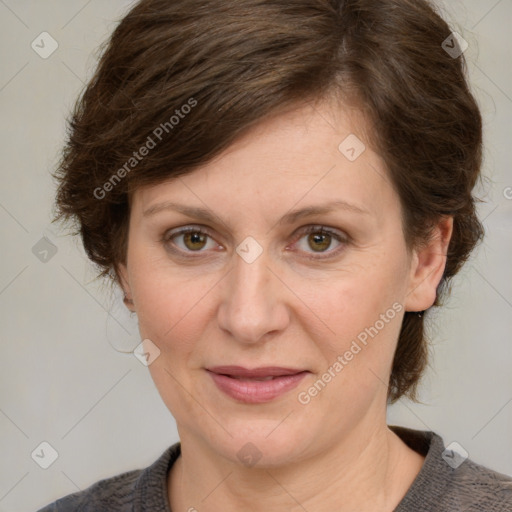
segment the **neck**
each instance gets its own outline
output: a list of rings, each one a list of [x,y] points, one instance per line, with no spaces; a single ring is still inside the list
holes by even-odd
[[[232,510],[250,510],[255,512],[273,510],[301,511],[336,510],[342,512],[358,512],[365,510],[393,511],[406,493],[422,466],[424,457],[407,447],[396,434],[391,431],[385,423],[377,427],[354,429],[339,442],[328,449],[284,466],[265,468],[249,468],[233,462],[212,451],[193,436],[180,433],[182,453],[169,472],[168,483],[170,501],[173,512]]]

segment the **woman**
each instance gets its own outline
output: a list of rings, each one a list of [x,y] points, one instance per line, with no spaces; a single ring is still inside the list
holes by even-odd
[[[512,480],[466,458],[436,434],[386,425],[386,405],[406,396],[413,398],[426,363],[425,312],[435,306],[483,234],[472,193],[481,168],[482,124],[479,110],[466,82],[461,44],[432,6],[424,0],[299,0],[176,1],[144,0],[135,5],[116,28],[94,76],[74,110],[69,141],[57,174],[60,184],[57,200],[60,216],[76,222],[89,257],[124,290],[126,307],[137,315],[146,363],[159,393],[176,420],[180,437],[152,466],[107,479],[41,510],[215,511],[220,510],[393,511],[512,510]]]

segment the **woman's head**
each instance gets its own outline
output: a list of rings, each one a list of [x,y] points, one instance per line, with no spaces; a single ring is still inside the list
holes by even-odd
[[[211,161],[184,176],[136,189],[131,200],[126,262],[119,266],[120,279],[139,321],[140,332],[152,361],[149,368],[160,394],[177,421],[180,438],[190,446],[191,439],[236,461],[236,455],[248,442],[257,447],[267,465],[279,465],[325,451],[356,432],[367,440],[384,420],[389,376],[404,311],[421,311],[431,306],[444,268],[447,245],[452,229],[451,216],[438,223],[432,242],[422,250],[409,252],[404,239],[400,199],[387,176],[384,161],[368,147],[362,153],[354,138],[363,131],[356,112],[326,102],[317,102],[265,120]],[[248,393],[251,384],[214,374],[238,375],[232,366],[248,369],[278,367],[297,373],[306,372],[295,387],[282,395]],[[340,152],[339,145],[347,137],[353,147],[355,160],[351,151]]]
[[[481,116],[466,83],[463,55],[455,59],[441,47],[451,30],[427,1],[411,0],[298,0],[177,1],[147,0],[137,3],[117,27],[102,56],[97,70],[76,108],[70,127],[70,138],[57,176],[61,182],[57,200],[60,215],[76,219],[89,258],[124,287],[134,303],[143,337],[151,338],[170,359],[177,346],[185,383],[187,370],[215,363],[233,364],[236,357],[256,355],[254,366],[297,355],[289,364],[311,364],[311,372],[333,362],[330,356],[350,350],[350,342],[398,303],[394,316],[374,338],[383,342],[365,350],[365,367],[375,365],[375,374],[390,369],[388,396],[393,401],[406,394],[412,397],[427,360],[422,311],[438,304],[450,278],[455,275],[484,232],[476,216],[472,192],[481,167]],[[313,222],[317,225],[335,225],[353,241],[337,261],[300,263],[285,252],[302,220],[289,225],[276,224],[288,211],[341,198],[372,211],[373,224],[352,212]],[[169,227],[201,223],[227,252],[214,252],[201,263],[190,264],[167,252]],[[160,223],[147,224],[143,212],[158,202],[171,201],[211,209],[211,223],[160,213]],[[249,265],[235,249],[246,236],[252,236],[264,252]],[[353,360],[350,381],[356,383],[358,363]],[[441,268],[434,254],[445,248]]]

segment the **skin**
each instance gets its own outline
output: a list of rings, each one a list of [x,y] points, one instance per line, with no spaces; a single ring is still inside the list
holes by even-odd
[[[323,100],[265,119],[215,159],[185,176],[136,190],[132,199],[126,264],[118,267],[122,286],[138,318],[142,339],[149,339],[161,353],[148,367],[157,389],[176,420],[183,452],[167,476],[172,512],[234,510],[263,511],[393,511],[421,469],[425,457],[408,448],[386,425],[387,384],[404,311],[424,311],[432,305],[444,269],[453,218],[440,220],[430,244],[408,253],[403,236],[400,201],[386,173],[384,161],[368,147],[353,163],[337,147],[351,133],[364,141],[365,123],[359,113]],[[246,404],[235,401],[217,388],[204,368],[218,365],[281,366],[311,371],[295,389],[265,404]],[[373,324],[396,303],[404,307],[306,406],[299,402],[297,394],[311,387],[364,330]],[[345,200],[367,211],[366,215],[342,209],[298,219],[291,225],[277,223],[288,211],[333,200]],[[210,209],[215,218],[207,222],[166,208],[145,216],[148,209],[169,201]],[[250,264],[237,254],[236,247],[249,235],[262,247],[262,254]],[[324,244],[300,230],[311,225],[328,228],[348,238],[344,243],[328,236]],[[181,226],[207,227],[210,236],[192,241],[183,235],[170,238]],[[254,466],[244,465],[236,454],[250,441],[262,456]]]

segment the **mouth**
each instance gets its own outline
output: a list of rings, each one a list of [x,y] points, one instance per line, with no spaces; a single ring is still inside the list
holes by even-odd
[[[311,372],[307,370],[294,368],[274,367],[262,367],[253,369],[249,369],[238,366],[217,366],[219,367],[205,368],[220,391],[237,401],[247,403],[262,403],[270,401],[284,394],[297,386],[302,379]]]

